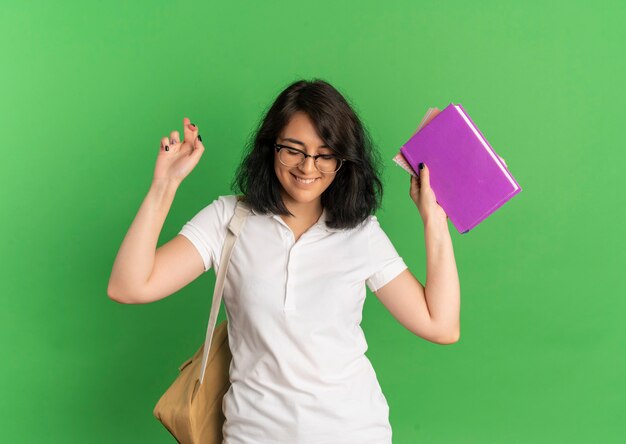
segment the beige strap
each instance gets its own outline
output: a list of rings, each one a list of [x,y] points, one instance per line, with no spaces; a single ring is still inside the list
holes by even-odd
[[[208,359],[210,347],[220,307],[225,279],[230,260],[231,255],[234,245],[250,211],[246,204],[238,200],[233,217],[229,223],[225,241],[223,246],[221,259],[215,285],[210,314],[204,346],[201,370],[199,383],[202,384]]]

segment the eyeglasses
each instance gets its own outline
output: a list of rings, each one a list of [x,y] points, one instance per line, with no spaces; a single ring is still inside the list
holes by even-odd
[[[314,158],[314,164],[319,171],[325,173],[333,173],[339,170],[344,160],[336,155],[332,154],[326,154],[310,155],[296,148],[274,143],[274,149],[278,152],[279,160],[283,165],[290,167],[296,166],[302,164],[308,156]]]

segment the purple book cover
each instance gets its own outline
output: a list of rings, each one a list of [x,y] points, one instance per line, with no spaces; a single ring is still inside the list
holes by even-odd
[[[455,105],[451,103],[404,144],[400,150],[412,168],[419,174],[418,164],[423,161],[428,167],[430,172],[430,183],[439,203],[459,233],[464,234],[476,226],[522,190],[522,189],[460,104]]]

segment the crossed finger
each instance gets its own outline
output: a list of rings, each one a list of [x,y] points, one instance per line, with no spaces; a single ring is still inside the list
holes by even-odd
[[[169,137],[163,137],[161,140],[161,150],[169,151],[176,150],[181,142],[180,134],[176,129],[170,133]],[[198,136],[198,130],[197,126],[192,123],[189,118],[185,117],[183,120],[183,122],[185,141],[189,141],[193,146],[193,142]]]
[[[177,149],[178,147],[177,145],[180,141],[180,137],[178,131],[175,130],[170,133],[169,139],[168,137],[163,137],[161,140],[161,149],[167,151],[172,151]]]
[[[191,122],[189,118],[185,117],[183,120],[184,134],[185,141],[190,143],[193,146],[195,140],[197,136],[198,130],[197,126],[196,126]]]
[[[176,130],[175,130],[170,133],[170,144],[173,145],[174,145],[180,142],[180,136],[178,131]]]

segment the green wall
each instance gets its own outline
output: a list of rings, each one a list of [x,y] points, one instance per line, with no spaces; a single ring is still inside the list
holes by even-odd
[[[0,149],[2,260],[0,270],[3,355],[0,409],[3,443],[170,443],[174,441],[152,414],[154,404],[176,375],[176,369],[203,341],[214,277],[210,271],[173,296],[149,305],[118,305],[106,296],[107,283],[117,250],[149,187],[160,140],[189,116],[200,128],[206,148],[201,162],[179,189],[158,244],[169,241],[189,218],[219,195],[232,193],[229,184],[249,134],[278,92],[297,78],[329,80],[351,101],[371,133],[385,160],[383,208],[377,216],[414,275],[424,282],[426,276],[423,225],[409,194],[409,176],[390,160],[411,134],[428,107],[462,103],[524,190],[467,235],[459,235],[449,222],[461,284],[461,340],[449,346],[427,342],[402,327],[369,290],[362,324],[370,346],[368,353],[389,403],[394,443],[617,443],[626,435],[625,218],[622,168],[624,164],[625,3],[614,1],[347,2],[338,0],[309,2],[120,2],[2,2],[0,122],[4,141]]]

